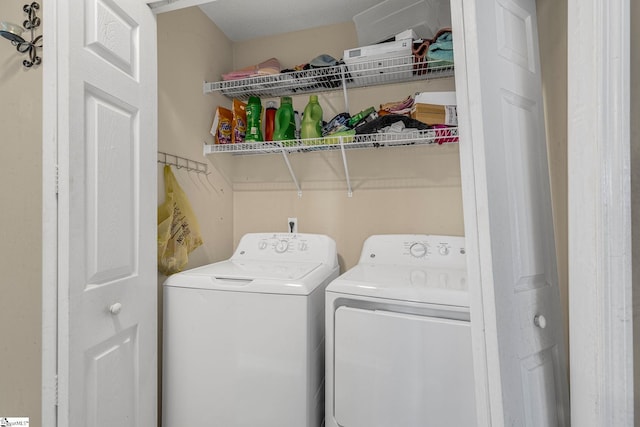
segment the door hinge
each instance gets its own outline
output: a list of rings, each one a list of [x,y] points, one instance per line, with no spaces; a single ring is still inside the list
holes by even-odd
[[[57,163],[55,166],[55,191],[56,197],[59,193],[59,167]]]
[[[55,385],[54,384],[55,403],[56,408],[58,405],[59,400],[58,385],[58,377],[59,376],[55,375],[54,379]]]

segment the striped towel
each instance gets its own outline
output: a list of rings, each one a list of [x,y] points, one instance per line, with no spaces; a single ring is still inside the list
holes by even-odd
[[[275,58],[271,58],[256,65],[252,65],[239,70],[233,71],[222,75],[223,80],[234,80],[252,77],[277,74],[281,72],[280,62]]]

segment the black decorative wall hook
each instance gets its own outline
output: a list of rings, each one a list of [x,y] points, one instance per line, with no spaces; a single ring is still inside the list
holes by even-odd
[[[39,65],[42,61],[41,57],[37,55],[37,49],[42,48],[43,43],[43,39],[42,35],[35,36],[35,31],[41,24],[41,20],[36,14],[41,6],[36,2],[31,2],[33,3],[24,5],[23,10],[29,17],[23,23],[23,28],[17,25],[6,22],[0,22],[0,35],[9,40],[16,48],[19,53],[28,53],[29,59],[23,60],[23,64],[26,68],[30,68],[34,65]],[[30,31],[30,40],[25,40],[22,36],[23,30]]]

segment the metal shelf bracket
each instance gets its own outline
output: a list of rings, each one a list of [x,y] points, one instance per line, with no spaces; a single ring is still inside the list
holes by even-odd
[[[302,191],[298,181],[294,172],[291,165],[290,161],[288,157],[287,151],[282,143],[280,142],[280,146],[282,151],[283,157],[288,169],[292,179],[297,189],[297,193],[299,198],[303,197],[302,196]]]
[[[339,138],[340,146],[345,174],[348,192],[347,191],[347,195],[350,199],[353,195],[353,193],[351,185],[349,172],[345,149],[344,144],[344,137],[340,136]]]

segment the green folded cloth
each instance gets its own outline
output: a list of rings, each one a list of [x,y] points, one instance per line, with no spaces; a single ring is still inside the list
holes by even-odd
[[[429,45],[428,51],[426,56],[428,61],[442,61],[435,64],[429,64],[432,66],[446,66],[453,64],[454,59],[453,54],[453,41],[451,32],[447,31],[438,36],[436,40]]]
[[[355,137],[356,132],[355,128],[350,130],[347,130],[333,133],[323,138],[325,144],[329,144],[333,145],[340,144],[340,137],[342,137],[343,143],[353,142]]]

